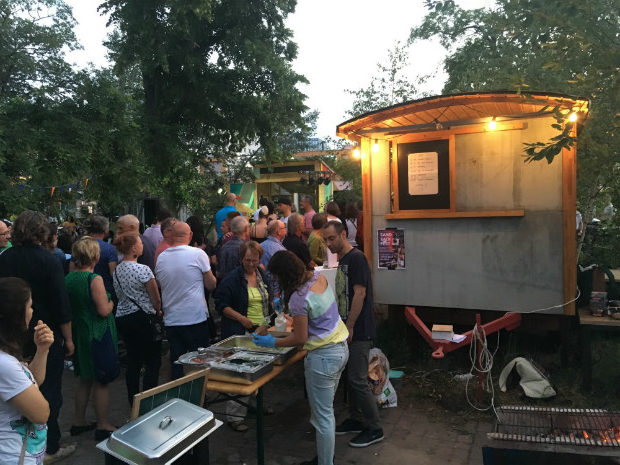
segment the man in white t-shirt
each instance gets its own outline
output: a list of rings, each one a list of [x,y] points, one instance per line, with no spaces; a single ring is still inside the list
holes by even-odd
[[[171,370],[172,380],[183,376],[182,366],[174,364],[180,355],[209,345],[209,333],[207,321],[209,315],[204,290],[214,291],[216,284],[216,279],[211,270],[208,257],[202,249],[189,246],[192,234],[189,225],[183,222],[176,222],[172,229],[173,244],[158,257],[155,273],[162,290],[162,305],[164,313],[164,321],[170,346]]]

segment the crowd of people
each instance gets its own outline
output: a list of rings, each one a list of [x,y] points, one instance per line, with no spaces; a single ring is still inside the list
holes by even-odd
[[[253,218],[246,218],[237,211],[235,194],[227,194],[224,207],[215,214],[216,243],[212,245],[206,236],[202,220],[193,216],[182,222],[165,209],[158,212],[153,224],[141,233],[139,218],[129,214],[119,217],[113,235],[107,218],[92,215],[79,227],[72,221],[63,223],[61,232],[40,213],[26,210],[10,226],[0,221],[0,365],[8,375],[0,381],[0,463],[53,463],[73,453],[76,445],[61,445],[58,418],[63,401],[62,380],[66,357],[72,360],[77,383],[71,436],[93,431],[96,439],[105,439],[116,429],[109,419],[109,385],[121,375],[117,340],[122,340],[126,353],[125,383],[130,407],[137,392],[159,385],[163,339],[168,339],[171,379],[183,376],[183,366],[173,363],[183,354],[208,345],[219,338],[252,333],[256,345],[271,347],[299,346],[308,351],[304,365],[311,421],[316,430],[317,457],[306,463],[333,464],[336,434],[355,434],[348,445],[363,448],[384,439],[376,402],[367,384],[368,353],[375,333],[369,265],[362,251],[361,218],[356,209],[348,206],[343,217],[336,202],[328,202],[321,214],[314,211],[310,197],[300,199],[304,215],[294,212],[289,198],[279,197],[277,206],[263,198]],[[274,323],[274,297],[282,300],[293,330],[287,337],[275,338],[269,333],[257,332],[257,328]],[[350,395],[350,417],[336,426],[333,405],[335,392],[345,367]],[[234,431],[246,432],[245,408],[235,401],[227,404],[227,422]],[[330,263],[330,253],[338,260],[335,292],[316,266]],[[87,421],[87,405],[92,398],[96,421]]]

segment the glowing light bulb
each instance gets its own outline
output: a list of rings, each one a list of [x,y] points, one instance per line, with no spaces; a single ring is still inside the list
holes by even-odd
[[[488,129],[491,130],[495,130],[497,127],[496,119],[494,116],[491,121],[489,121],[488,125]]]
[[[353,152],[353,157],[356,159],[360,159],[361,157],[361,153],[359,149],[355,149]]]
[[[570,122],[574,122],[577,121],[578,117],[577,118],[577,113],[573,112],[569,115],[569,118],[568,118]]]
[[[380,145],[379,147],[378,141],[376,138],[372,147],[372,151],[376,153],[377,152],[380,150]]]
[[[219,188],[217,191],[218,194],[222,194],[223,190],[222,188]]]

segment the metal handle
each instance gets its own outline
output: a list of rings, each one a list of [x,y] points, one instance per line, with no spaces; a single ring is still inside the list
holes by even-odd
[[[173,418],[169,416],[167,416],[163,418],[163,419],[159,424],[159,428],[163,430],[164,429],[170,425],[173,422]]]

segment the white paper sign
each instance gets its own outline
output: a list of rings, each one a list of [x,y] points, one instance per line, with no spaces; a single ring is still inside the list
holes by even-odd
[[[438,194],[438,152],[422,152],[420,153],[410,153],[408,156],[408,185],[409,195],[434,195]]]

